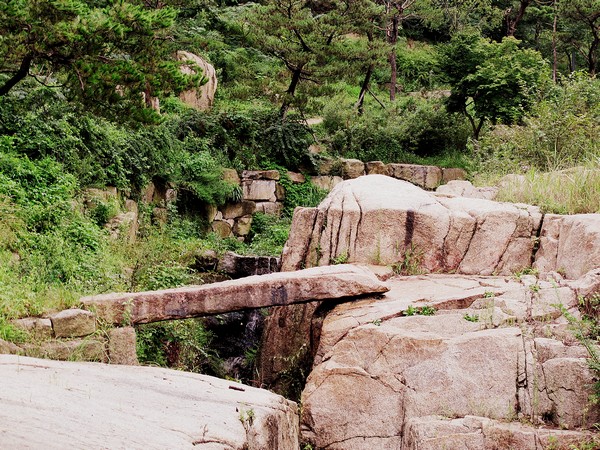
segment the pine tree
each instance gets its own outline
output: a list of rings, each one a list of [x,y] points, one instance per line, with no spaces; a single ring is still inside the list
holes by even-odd
[[[199,82],[199,76],[185,76],[179,70],[179,63],[175,61],[170,37],[177,11],[172,8],[147,8],[142,4],[121,0],[100,0],[89,2],[77,0],[10,0],[0,3],[0,71],[5,75],[0,80],[0,96],[8,94],[24,78],[33,77],[40,82],[64,86],[67,95],[81,101],[92,110],[129,117],[133,112],[147,114],[141,99],[142,93],[147,101],[153,96],[171,92],[178,92]]]

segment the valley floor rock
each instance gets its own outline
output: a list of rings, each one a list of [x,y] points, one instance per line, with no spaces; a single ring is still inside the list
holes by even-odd
[[[533,449],[551,434],[559,442],[582,442],[591,437],[588,432],[561,432],[558,428],[573,430],[590,427],[600,419],[600,413],[588,401],[594,377],[587,364],[587,352],[567,330],[567,322],[556,305],[561,304],[576,315],[577,298],[573,289],[565,283],[547,282],[526,275],[520,280],[513,278],[448,275],[425,275],[393,278],[387,282],[391,289],[383,298],[362,300],[338,305],[324,318],[314,366],[302,395],[302,437],[317,448],[352,450],[359,449],[494,449],[498,448]],[[463,423],[470,415],[483,418],[469,429]],[[436,314],[429,316],[417,313],[425,306],[436,308]],[[531,425],[503,423],[520,420]],[[539,426],[556,430],[539,431]],[[449,422],[457,417],[463,422]],[[440,416],[432,422],[429,416]],[[513,442],[512,447],[501,442]]]
[[[266,391],[202,375],[157,368],[50,361],[9,355],[0,355],[0,377],[2,381],[0,396],[0,448],[34,448],[55,449],[114,448],[236,450],[295,450],[299,448],[297,406],[284,398]]]

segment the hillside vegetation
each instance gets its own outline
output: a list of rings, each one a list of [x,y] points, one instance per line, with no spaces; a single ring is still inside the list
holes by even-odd
[[[124,200],[85,202],[86,189],[113,186],[137,201],[150,181],[169,183],[186,192],[187,201],[217,205],[240,195],[235,188],[221,179],[221,168],[260,169],[279,167],[310,173],[319,158],[308,147],[316,144],[326,156],[464,167],[479,184],[497,179],[507,173],[525,173],[537,187],[525,198],[506,193],[505,199],[543,203],[544,209],[563,213],[600,212],[600,169],[600,82],[595,77],[599,66],[600,0],[540,1],[337,0],[333,1],[266,0],[256,3],[227,0],[149,1],[10,0],[0,5],[0,338],[17,342],[29,338],[9,324],[12,319],[75,305],[79,296],[104,292],[163,288],[204,281],[192,264],[204,248],[252,253],[278,253],[286,239],[290,213],[296,204],[314,204],[320,197],[299,191],[287,205],[285,218],[255,220],[254,241],[243,244],[207,233],[206,224],[185,212],[184,204],[170,206],[167,225],[153,223],[149,207],[140,202],[140,233],[136,243],[112,239],[104,225],[125,207]],[[179,92],[205,82],[200,74],[184,75],[174,54],[180,49],[200,55],[215,66],[219,83],[214,109],[204,112],[194,110],[179,101]],[[584,166],[585,180],[576,175],[567,200],[553,195],[564,194],[564,182],[553,187],[554,176],[544,173]],[[170,334],[170,339],[186,342],[210,339],[178,324],[148,333]],[[306,118],[323,117],[319,126],[307,127]],[[152,106],[152,98],[160,99],[160,114]]]

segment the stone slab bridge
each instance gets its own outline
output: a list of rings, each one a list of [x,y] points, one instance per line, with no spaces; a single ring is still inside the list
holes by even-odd
[[[251,309],[289,305],[313,301],[334,301],[388,292],[388,288],[365,266],[347,264],[318,267],[291,272],[280,272],[203,285],[133,293],[115,293],[84,297],[80,301],[80,307],[62,311],[43,318],[26,318],[13,321],[13,325],[22,329],[35,338],[35,342],[17,345],[0,339],[0,352],[52,359],[65,360],[76,358],[80,360],[109,362],[115,364],[137,364],[136,343],[136,333],[133,325],[206,316]]]
[[[317,267],[293,272],[281,272],[197,286],[188,286],[180,288],[133,293],[116,293],[86,297],[80,300],[85,309],[95,312],[97,318],[109,324],[124,326],[168,320],[183,319],[250,309],[294,304],[318,300],[332,300],[387,292],[388,288],[370,271],[363,267],[351,265]]]

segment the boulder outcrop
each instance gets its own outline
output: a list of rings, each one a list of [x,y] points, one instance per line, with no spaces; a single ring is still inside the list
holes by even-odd
[[[471,198],[477,198],[481,199],[494,200],[498,192],[498,187],[474,187],[469,181],[463,180],[451,180],[446,184],[440,185],[436,190],[437,194],[449,196],[457,196]]]
[[[586,363],[586,350],[572,338],[564,343],[566,321],[554,304],[561,303],[575,314],[576,296],[571,288],[528,278],[519,281],[510,278],[449,275],[424,275],[415,277],[397,277],[388,281],[391,290],[381,299],[368,299],[337,305],[323,320],[318,350],[302,396],[303,411],[301,427],[304,439],[319,448],[342,449],[415,449],[454,448],[459,449],[536,448],[536,440],[553,436],[561,442],[581,442],[590,439],[590,433],[570,433],[537,429],[541,424],[546,428],[576,429],[590,427],[600,419],[599,411],[587,402],[594,376]],[[532,425],[500,423],[516,420],[527,422]],[[503,439],[513,443],[513,447],[501,444]]]
[[[151,449],[186,448],[241,450],[284,449],[295,450],[299,448],[297,407],[294,403],[267,391],[216,378],[173,370],[135,366],[121,366],[51,361],[0,354],[0,372],[3,388],[0,392],[0,448],[38,448],[55,449],[78,448],[146,448]]]
[[[600,267],[600,214],[583,214],[566,216],[562,215],[547,214],[544,219],[544,224],[541,231],[539,252],[537,252],[534,266],[541,272],[556,271],[562,272],[568,278],[575,279],[582,276],[592,269]]]
[[[282,270],[293,270],[303,267],[322,266],[341,260],[353,263],[406,266],[415,271],[446,272],[487,275],[496,274],[508,274],[530,266],[535,240],[541,225],[542,215],[538,209],[532,206],[493,202],[481,199],[439,198],[407,182],[380,175],[370,175],[339,183],[318,207],[299,209],[295,212],[290,236],[282,256]]]
[[[218,82],[215,70],[213,66],[199,56],[189,52],[181,51],[177,52],[178,60],[191,61],[196,67],[188,65],[184,65],[181,70],[185,74],[195,74],[198,66],[202,71],[203,78],[206,78],[206,82],[197,88],[180,93],[180,100],[196,109],[203,111],[211,109],[213,105]]]
[[[561,272],[553,275],[557,280],[565,276],[576,278],[592,267],[600,267],[597,251],[600,247],[599,226],[591,223],[599,220],[597,216],[543,216],[536,207],[460,197],[444,197],[424,191],[408,183],[381,175],[370,175],[339,183],[317,208],[298,208],[295,212],[290,235],[282,256],[282,271],[291,271],[299,268],[325,265],[341,261],[391,266],[399,273],[446,272],[479,275],[505,274],[510,275],[531,268],[532,262],[542,272]],[[310,361],[316,351],[313,344],[320,331],[319,325],[310,325],[323,318],[317,302],[275,309],[266,320],[262,351],[259,361],[260,380],[267,386],[285,393],[281,373],[290,369],[290,361],[298,360],[298,355],[304,355],[305,361]],[[576,261],[577,242],[583,242],[587,252]],[[590,286],[573,289],[583,295],[590,291]],[[279,324],[297,323],[293,330]],[[566,229],[572,230],[569,238]]]

